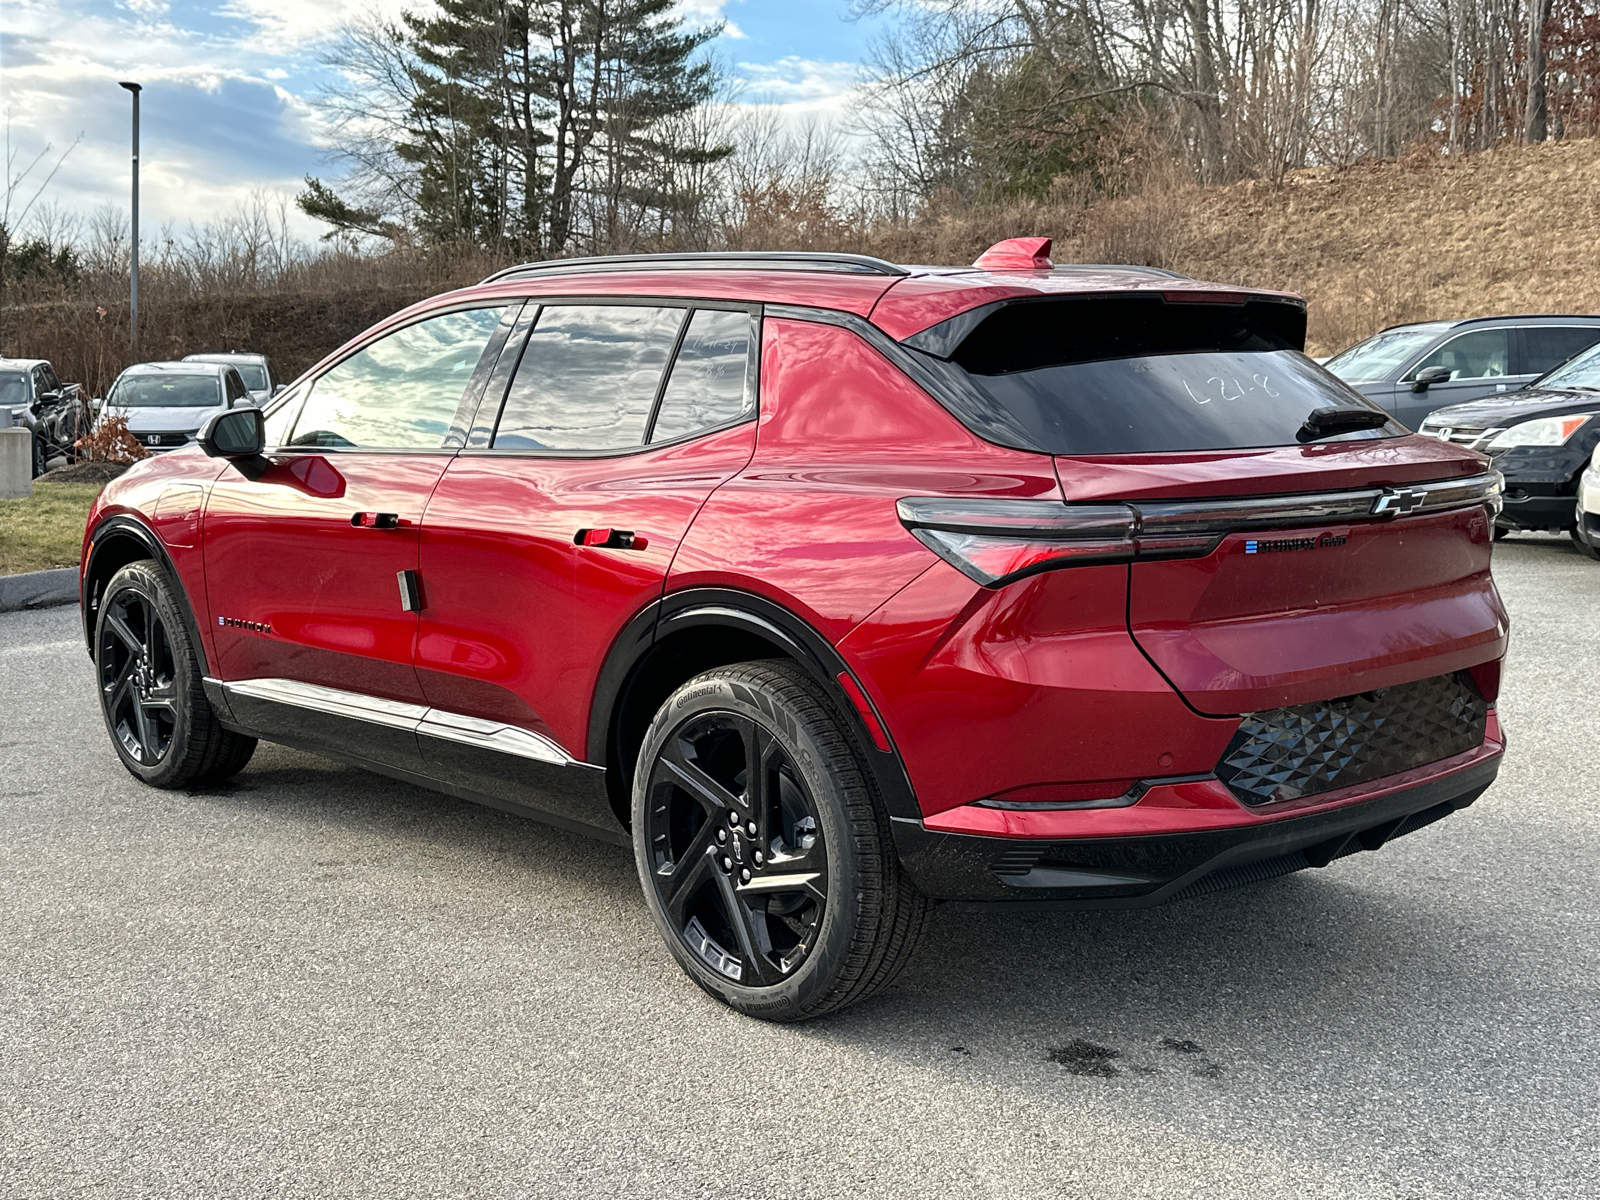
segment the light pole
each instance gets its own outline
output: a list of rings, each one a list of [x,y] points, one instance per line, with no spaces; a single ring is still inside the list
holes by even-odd
[[[139,163],[140,95],[142,84],[124,81],[119,85],[130,92],[132,100],[132,180],[131,221],[130,326],[130,356],[136,360],[138,356],[138,287],[139,265]]]

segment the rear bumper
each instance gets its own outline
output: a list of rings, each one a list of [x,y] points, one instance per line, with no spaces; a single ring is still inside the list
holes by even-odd
[[[1394,788],[1376,780],[1367,799],[1358,797],[1303,815],[1146,836],[1051,839],[1035,837],[994,837],[929,829],[925,822],[896,818],[894,825],[897,846],[905,869],[919,888],[932,897],[989,905],[1076,909],[1149,907],[1329,863],[1354,852],[1371,851],[1473,803],[1496,778],[1504,745],[1488,742],[1476,753],[1460,756],[1467,764]]]

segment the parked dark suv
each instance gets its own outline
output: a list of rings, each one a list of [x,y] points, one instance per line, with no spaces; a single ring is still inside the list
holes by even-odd
[[[1582,550],[1588,547],[1577,529],[1577,504],[1581,477],[1600,441],[1600,346],[1594,346],[1520,391],[1452,406],[1433,413],[1422,424],[1419,432],[1487,453],[1504,478],[1504,506],[1497,520],[1497,532],[1516,530],[1568,532]]]
[[[1328,369],[1396,415],[1407,428],[1418,429],[1429,414],[1443,407],[1519,389],[1600,341],[1600,316],[1547,315],[1474,318],[1397,326],[1384,330],[1335,356],[1326,363]]]
[[[1206,284],[1134,267],[1051,267],[1046,239],[1018,239],[965,268],[909,268],[847,255],[723,255],[552,262],[513,269],[395,315],[312,368],[267,412],[237,408],[210,419],[196,445],[137,465],[108,487],[89,517],[82,566],[83,617],[112,746],[130,772],[157,787],[211,786],[242,769],[263,737],[632,847],[649,908],[673,955],[696,983],[745,1013],[789,1021],[831,1010],[881,989],[907,962],[936,898],[1073,907],[1142,907],[1315,866],[1380,846],[1470,804],[1493,780],[1504,747],[1494,707],[1509,625],[1488,570],[1499,479],[1473,450],[1408,434],[1382,410],[1302,355],[1306,306],[1295,295]]]

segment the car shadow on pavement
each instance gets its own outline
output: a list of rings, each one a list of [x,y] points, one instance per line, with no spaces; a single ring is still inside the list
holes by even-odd
[[[1247,888],[1147,910],[1046,913],[977,911],[944,904],[936,910],[927,938],[904,976],[888,991],[855,1007],[788,1031],[790,1036],[855,1046],[869,1052],[972,1069],[985,1054],[1053,1062],[1068,1073],[1104,1077],[1172,1072],[1217,1078],[1229,1069],[1229,1056],[1257,1040],[1279,1047],[1328,1042],[1321,1053],[1333,1053],[1358,1026],[1368,1053],[1415,1027],[1413,1017],[1388,1031],[1371,1026],[1374,1011],[1414,1012],[1422,997],[1483,992],[1483,968],[1472,955],[1471,917],[1408,889],[1443,845],[1424,846],[1438,830],[1415,835],[1416,843]],[[191,802],[255,811],[272,822],[291,845],[303,826],[308,863],[331,840],[392,860],[409,856],[450,861],[453,870],[499,889],[509,903],[544,904],[552,889],[639,927],[631,948],[654,941],[629,850],[277,746],[263,746],[248,771],[221,787],[189,793]],[[682,988],[682,1001],[724,1016],[719,1005],[669,968],[662,986]]]

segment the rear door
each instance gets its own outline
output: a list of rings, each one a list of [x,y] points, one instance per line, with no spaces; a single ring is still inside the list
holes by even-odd
[[[712,490],[748,462],[754,447],[758,316],[748,307],[608,300],[534,305],[525,351],[504,356],[475,424],[470,444],[445,472],[423,520],[420,565],[424,602],[416,659],[421,688],[434,711],[420,728],[423,752],[435,774],[482,793],[538,807],[572,822],[614,830],[620,827],[602,791],[573,784],[589,754],[590,703],[605,654],[630,621],[662,594],[667,569],[689,524]]]
[[[465,309],[422,319],[367,343],[306,385],[298,413],[275,414],[268,427],[285,442],[260,466],[230,465],[214,484],[206,508],[204,542],[213,669],[229,686],[235,711],[246,725],[296,742],[375,755],[402,765],[417,758],[413,727],[424,700],[412,661],[418,614],[405,580],[416,571],[419,530],[424,508],[464,434],[464,416],[503,337],[504,306]]]
[[[1518,331],[1521,347],[1520,371],[1529,382],[1545,374],[1600,341],[1600,326],[1551,324],[1523,326]]]

